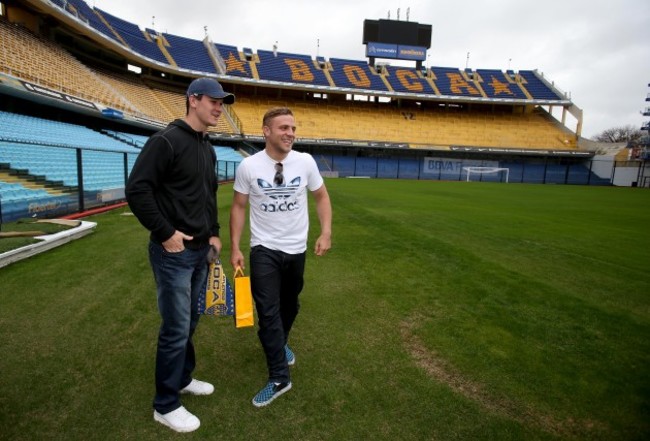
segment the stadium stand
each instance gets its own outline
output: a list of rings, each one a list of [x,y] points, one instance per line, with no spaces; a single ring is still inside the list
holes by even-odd
[[[473,73],[468,69],[462,71],[456,68],[442,67],[431,67],[432,83],[415,81],[415,69],[398,69],[402,80],[397,84],[394,79],[386,79],[365,61],[332,58],[328,64],[322,57],[320,61],[306,55],[259,50],[256,56],[252,54],[250,62],[233,46],[215,43],[217,49],[228,66],[226,73],[230,75],[266,80],[303,84],[309,84],[385,92],[402,90],[415,93],[421,86],[424,93],[440,96],[483,97],[561,101],[565,100],[532,71],[521,71],[517,74],[511,71],[505,73],[494,70],[480,70]],[[176,65],[175,58],[182,57],[188,64],[180,67],[195,66],[204,66],[196,70],[208,73],[216,72],[207,52],[201,42],[167,34],[160,35],[152,29],[141,30],[135,25],[95,8],[95,14],[106,17],[106,21],[117,36],[124,34],[129,38],[120,38],[133,50],[146,57],[155,59],[162,63]],[[177,55],[168,58],[161,52],[174,47],[170,39],[180,46],[191,48],[191,54],[173,50]],[[106,27],[96,26],[97,31],[104,32]],[[483,91],[483,83],[489,88],[489,94]],[[482,77],[487,73],[491,74],[488,79]],[[85,3],[81,0],[77,0],[73,3]],[[528,83],[531,91],[525,90]],[[254,73],[255,65],[259,74]],[[159,45],[154,41],[163,41]],[[470,77],[476,75],[476,80]]]
[[[135,111],[135,115],[145,116],[156,121],[167,121],[175,118],[183,114],[184,110],[181,97],[174,101],[174,105],[170,108],[159,99],[160,94],[145,85],[135,74],[111,72],[103,69],[98,69],[97,73],[100,78],[123,96],[129,97],[129,101]]]
[[[217,156],[218,160],[228,162],[233,162],[238,163],[243,160],[243,156],[238,152],[233,149],[233,148],[225,146],[214,146]]]
[[[483,97],[484,95],[479,87],[471,80],[467,78],[465,73],[456,68],[440,67],[431,67],[433,78],[438,88],[443,95],[460,96],[476,98]]]
[[[10,23],[0,18],[0,39],[3,43],[0,52],[0,67],[9,74],[33,83],[50,87],[72,95],[126,111],[135,111],[131,105],[121,96],[114,91],[86,66],[63,49],[55,44],[35,35],[22,26]]]
[[[421,72],[414,68],[390,66],[386,66],[387,73],[386,77],[392,89],[397,92],[414,93],[437,94],[432,85],[428,80],[428,79],[422,76]]]
[[[124,143],[89,129],[73,124],[48,120],[0,111],[0,140],[7,141],[48,145],[90,149],[130,153],[139,153],[139,149],[129,146]]]
[[[122,198],[126,174],[132,169],[139,151],[149,137],[140,135],[108,130],[98,133],[81,126],[0,111],[0,197],[3,219],[7,220],[34,215],[45,209],[52,213],[58,210],[67,211],[77,208],[80,189],[78,159],[80,154],[83,177],[83,193],[88,206],[107,201],[115,195]],[[216,171],[222,181],[232,179],[237,164],[244,158],[232,148],[225,146],[214,146],[219,162]]]
[[[166,49],[175,62],[178,67],[201,72],[212,73],[217,73],[216,68],[210,59],[208,52],[203,42],[163,32],[162,37],[167,44]]]
[[[380,76],[364,61],[359,61],[331,58],[330,61],[332,68],[331,76],[335,85],[342,88],[348,88],[364,90],[383,91],[388,91],[388,87],[382,80]]]
[[[185,115],[185,98],[181,89],[177,92],[170,92],[160,88],[154,89],[148,86],[139,78],[129,72],[113,72],[101,67],[89,68],[63,49],[37,35],[22,26],[9,23],[0,18],[0,38],[9,43],[0,50],[0,70],[18,78],[100,104],[106,107],[117,109],[123,112],[163,123]],[[228,118],[223,118],[213,131],[232,133],[237,130]]]
[[[0,104],[0,196],[5,214],[7,203],[15,215],[31,214],[35,210],[51,213],[54,205],[99,204],[119,198],[125,179],[148,136],[164,124],[185,114],[184,90],[196,75],[213,75],[238,96],[235,105],[226,107],[217,127],[210,131],[218,158],[216,172],[220,181],[232,180],[244,149],[251,154],[264,145],[260,121],[265,111],[274,106],[291,106],[298,125],[296,149],[312,152],[324,174],[386,178],[462,180],[457,167],[463,160],[472,165],[509,168],[510,182],[609,184],[611,180],[598,178],[584,160],[594,154],[580,149],[581,111],[552,83],[534,70],[463,69],[433,66],[417,68],[385,64],[369,65],[368,61],[305,55],[246,48],[211,41],[208,36],[202,41],[140,27],[80,0],[45,2],[9,2],[9,13],[0,18],[0,37],[4,43],[0,49],[0,94],[10,89]],[[47,89],[40,91],[38,110],[20,103],[33,99],[36,85]],[[580,119],[576,132],[565,126],[566,112]],[[427,165],[456,161],[453,172],[444,165],[432,170]],[[500,181],[501,174],[481,175],[483,181]],[[562,123],[551,112],[553,107],[563,109]],[[84,112],[84,122],[63,112]],[[16,9],[22,26],[8,21]],[[130,64],[142,67],[139,74],[125,69]],[[83,33],[85,45],[73,43]],[[57,102],[52,101],[59,92],[67,95]],[[71,20],[80,25],[68,30]],[[83,182],[79,182],[80,164]]]
[[[469,79],[466,72],[448,68],[432,68],[432,79],[424,77],[421,72],[414,69],[387,66],[385,76],[379,74],[363,61],[331,59],[329,64],[321,62],[317,63],[308,56],[258,51],[259,78],[276,81],[301,82],[323,85],[332,83],[337,87],[382,91],[412,92],[439,95],[500,98],[504,94],[519,100],[527,96],[522,90],[524,82],[532,83],[547,97],[551,97],[542,81],[534,82],[534,74],[524,73],[519,83],[500,71],[476,71],[476,80]],[[398,113],[392,109],[378,106],[376,111],[372,106],[356,113],[364,120],[381,118],[388,123],[386,128],[379,131],[374,127],[350,135],[344,122],[334,133],[317,133],[319,127],[331,123],[330,111],[326,118],[318,117],[319,111],[305,119],[305,136],[326,138],[363,139],[376,140],[375,136],[386,137],[386,141],[428,145],[453,144],[480,146],[500,144],[499,137],[487,134],[488,143],[455,138],[451,133],[451,142],[447,141],[445,136],[432,137],[422,122],[433,119],[444,123],[439,116],[429,112],[399,112],[412,122],[407,125],[400,121]],[[84,66],[91,73],[99,77],[115,91],[120,91],[121,106],[110,100],[108,104],[162,122],[182,115],[184,109],[178,94],[148,88],[117,74],[105,72],[95,74]],[[501,136],[505,147],[532,148],[541,147],[574,147],[566,142],[567,135],[556,130],[554,134],[539,135],[517,136]],[[233,70],[244,76],[253,74],[247,61],[243,61],[236,47],[215,44],[225,61],[231,60],[228,70]],[[85,12],[106,17],[111,29],[132,35],[150,36],[155,31],[149,30],[143,33],[134,25],[102,11],[89,9]],[[198,53],[194,60],[209,60],[206,49],[201,42],[163,33],[157,40],[171,40],[180,47],[187,45],[189,52]],[[251,122],[243,125],[245,132],[259,133],[257,121],[250,121],[250,113],[244,109],[239,116],[239,111],[232,111],[232,120],[240,117]],[[215,131],[225,133],[236,133],[237,129],[229,118],[222,118],[222,126]],[[463,125],[475,127],[475,118],[458,114],[456,119]],[[331,65],[330,80],[318,66]],[[342,110],[342,104],[331,104],[327,105],[334,111]],[[203,64],[208,72],[214,72],[214,67],[211,63]],[[181,57],[187,51],[179,50],[177,57]],[[489,83],[482,79],[482,75],[490,77]],[[356,103],[346,106],[356,110]],[[552,99],[558,99],[558,95],[552,94]],[[526,118],[522,118],[522,124],[527,124]],[[483,90],[480,83],[486,83]]]
[[[367,140],[406,143],[413,147],[442,146],[459,145],[488,147],[547,148],[566,149],[575,148],[575,143],[569,131],[552,121],[546,113],[539,110],[526,114],[514,114],[510,111],[492,112],[478,110],[469,112],[447,107],[436,108],[408,107],[398,108],[385,105],[369,106],[366,102],[344,101],[324,105],[317,101],[310,102],[287,99],[281,100],[256,97],[240,97],[236,106],[246,134],[262,136],[260,120],[266,108],[277,106],[289,106],[296,112],[298,137],[332,139]]]
[[[456,69],[432,68],[432,79],[424,78],[422,74],[414,69],[387,66],[385,77],[377,73],[363,61],[331,59],[331,81],[338,87],[356,88],[366,90],[408,92],[482,97],[507,95],[519,99],[527,96],[522,91],[522,84],[509,82],[506,75],[498,71],[487,71],[483,74],[490,77],[490,81],[484,86],[487,93],[481,89],[478,81],[468,80],[466,73]],[[184,114],[184,100],[180,94],[149,88],[138,79],[133,81],[122,74],[105,72],[95,73],[89,68],[82,65],[82,68],[108,85],[114,95],[119,94],[116,100],[101,99],[106,104],[136,115],[143,115],[156,121],[164,122]],[[385,141],[429,145],[452,144],[482,146],[496,146],[499,142],[497,137],[489,135],[490,142],[475,142],[452,138],[451,142],[428,135],[422,123],[432,118],[430,114],[419,115],[414,112],[405,112],[421,118],[407,126],[395,119],[396,113],[382,109],[374,113],[374,118],[385,118],[389,126],[377,132],[375,127],[355,134],[348,133],[349,120],[342,124],[335,134],[315,132],[320,127],[318,113],[304,121],[306,126],[315,128],[304,132],[310,137],[376,140],[376,136],[389,136]],[[260,77],[267,80],[297,82],[325,85],[329,83],[326,75],[310,57],[293,54],[278,53],[276,57],[271,51],[258,51]],[[547,133],[545,137],[534,134],[521,141],[522,136],[502,136],[505,142],[504,147],[533,148],[547,147],[558,148],[574,148],[575,142],[567,144],[565,133],[558,133]],[[235,69],[243,75],[250,75],[248,61],[235,60],[235,55],[240,56],[235,47],[216,45],[230,70]],[[232,118],[223,118],[215,131],[228,134],[237,133],[238,129],[232,120],[241,118],[246,119],[249,112],[234,110]],[[202,42],[193,41],[194,48],[200,46],[203,59],[210,61]],[[256,120],[254,125],[244,123],[244,131],[255,133],[258,125]],[[464,118],[460,115],[460,121],[474,126],[474,117]],[[535,90],[544,90],[544,85],[539,79]],[[126,26],[112,19],[117,28]],[[398,134],[406,126],[409,130]],[[548,139],[552,139],[551,144],[544,144]],[[69,90],[83,96],[78,90]],[[363,133],[370,133],[375,136],[370,137]],[[526,73],[526,78],[530,78],[532,74]],[[327,118],[326,127],[332,118]],[[214,66],[210,63],[210,69],[214,71]],[[481,72],[477,72],[477,77],[481,78]],[[193,40],[181,39],[186,43]],[[135,25],[129,24],[131,31]],[[527,120],[520,121],[525,125]]]
[[[8,164],[11,169],[43,180],[56,186],[79,187],[75,150],[35,144],[29,144],[3,143],[1,145],[4,151],[2,161]],[[84,150],[83,163],[85,180],[83,184],[86,191],[100,191],[106,189],[124,187],[123,158],[113,153]]]
[[[144,136],[103,129],[102,132],[108,135],[125,143],[138,148],[142,148],[146,142],[148,137]]]
[[[534,99],[545,100],[558,100],[562,99],[559,95],[546,85],[534,72],[526,70],[522,70],[517,74],[522,78],[522,82],[530,94]]]
[[[487,97],[498,99],[526,99],[528,98],[521,88],[519,83],[514,80],[503,72],[499,70],[477,69],[476,72],[478,75],[483,90]]]
[[[185,114],[185,97],[182,92],[172,92],[161,89],[156,89],[148,86],[134,74],[120,74],[98,69],[97,74],[102,80],[110,85],[123,96],[129,97],[131,107],[137,109],[133,114],[163,123],[170,121],[177,118],[182,118]],[[224,133],[234,133],[236,130],[226,117],[220,119],[218,125],[214,128],[210,128],[210,131]]]
[[[116,35],[111,28],[96,10],[91,9],[83,0],[59,0],[61,1],[54,2],[60,7],[101,33],[114,40],[119,41]]]
[[[53,184],[68,187],[79,187],[76,148],[83,148],[83,167],[87,180],[84,184],[84,190],[99,191],[108,188],[124,187],[124,166],[123,153],[133,153],[131,164],[140,150],[115,139],[77,125],[47,120],[4,112],[0,112],[0,164],[17,173],[24,173]]]
[[[271,51],[262,50],[258,50],[259,63],[257,69],[260,80],[269,80],[293,83],[300,83],[326,86],[330,85],[324,73],[314,64],[314,60],[310,57],[305,55],[292,54],[279,52],[275,53]]]
[[[154,60],[163,64],[169,64],[169,60],[165,56],[158,45],[156,41],[158,37],[157,33],[153,32],[142,31],[138,26],[127,21],[114,16],[104,11],[95,8],[95,11],[103,17],[110,27],[119,38],[120,41],[125,41],[129,48],[143,56]],[[85,3],[81,0],[78,0],[79,3]]]
[[[233,75],[241,77],[259,79],[259,74],[254,75],[251,67],[241,52],[238,51],[237,47],[218,43],[213,43],[215,47],[224,61],[226,68],[225,73],[229,75]],[[256,69],[254,73],[257,73]],[[259,61],[258,57],[257,61]]]

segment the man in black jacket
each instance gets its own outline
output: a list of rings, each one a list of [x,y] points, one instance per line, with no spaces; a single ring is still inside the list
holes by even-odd
[[[200,426],[200,420],[181,405],[180,394],[209,395],[215,390],[212,384],[191,378],[195,365],[195,353],[192,338],[199,320],[197,309],[198,297],[207,280],[207,264],[206,257],[211,246],[221,251],[216,201],[217,181],[215,172],[216,154],[207,137],[207,127],[216,125],[225,104],[234,104],[235,95],[225,92],[216,79],[198,78],[189,85],[186,95],[186,117],[172,122],[164,129],[150,137],[136,161],[126,186],[126,197],[131,209],[143,226],[150,231],[149,257],[157,287],[157,302],[162,321],[159,333],[156,360],[154,411],[154,419],[178,432],[191,432]]]

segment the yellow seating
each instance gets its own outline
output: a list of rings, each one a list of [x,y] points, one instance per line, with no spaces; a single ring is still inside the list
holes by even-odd
[[[293,109],[297,123],[297,136],[305,138],[367,140],[410,144],[414,147],[447,146],[471,146],[526,149],[569,149],[576,148],[574,137],[552,120],[551,116],[539,109],[525,114],[517,114],[501,112],[487,113],[480,111],[467,111],[447,108],[439,109],[399,109],[383,103],[354,102],[350,101],[335,103],[298,101],[288,98],[284,101],[267,99],[263,97],[239,97],[234,109],[241,120],[246,134],[261,135],[261,119],[266,110],[274,106],[287,106]]]
[[[0,51],[0,69],[9,74],[37,84],[91,101],[101,103],[125,111],[130,111],[134,110],[125,99],[115,92],[87,67],[66,51],[52,43],[33,34],[22,26],[10,23],[4,20],[0,20],[0,39],[4,47]]]
[[[103,71],[98,71],[98,75],[115,89],[120,92],[122,96],[127,97],[140,115],[162,122],[171,120],[178,116],[179,112],[175,112],[158,100],[156,92],[152,89],[146,86],[140,80],[128,78],[126,75],[120,75]]]
[[[21,26],[0,19],[0,41],[7,42],[0,51],[0,70],[24,80],[113,108],[120,110],[128,114],[139,116],[165,123],[185,115],[185,98],[182,91],[175,93],[149,87],[139,79],[89,68],[60,47],[35,35]],[[210,131],[230,133],[234,132],[227,118],[220,118],[218,126]]]

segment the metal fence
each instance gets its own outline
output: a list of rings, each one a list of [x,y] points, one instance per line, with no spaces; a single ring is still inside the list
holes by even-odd
[[[33,157],[11,161],[11,175],[6,168],[4,172],[20,185],[5,185],[0,193],[0,221],[7,222],[23,218],[50,218],[83,211],[123,201],[125,200],[125,188],[128,177],[137,157],[137,153],[101,151],[88,149],[47,146],[48,152],[56,153],[55,156],[45,158],[34,151]],[[237,162],[218,161],[215,172],[220,183],[234,180]],[[0,164],[9,160],[2,158]]]

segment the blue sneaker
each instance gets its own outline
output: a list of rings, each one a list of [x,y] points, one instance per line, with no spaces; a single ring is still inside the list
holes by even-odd
[[[288,365],[291,366],[295,365],[295,355],[292,350],[287,346],[289,345],[285,345],[285,352]]]
[[[282,383],[268,382],[266,386],[261,390],[258,393],[253,399],[252,402],[255,407],[262,407],[270,404],[273,400],[291,389],[292,383],[290,382],[286,383]]]

